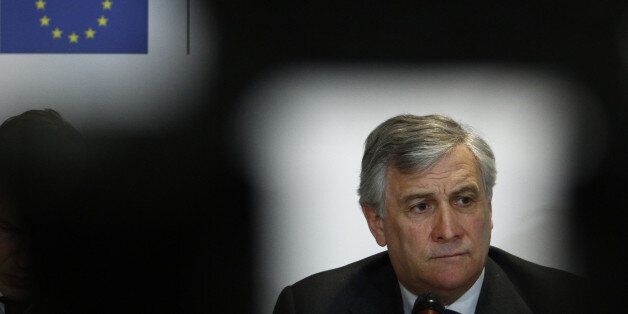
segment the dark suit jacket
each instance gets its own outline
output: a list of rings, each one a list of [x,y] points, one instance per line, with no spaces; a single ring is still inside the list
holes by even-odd
[[[386,251],[340,268],[315,274],[283,289],[276,304],[274,313],[394,313],[403,314],[402,300],[399,285]],[[485,276],[475,313],[575,313],[583,311],[584,297],[584,279],[563,271],[542,266],[526,261],[497,248],[491,247],[485,269]]]

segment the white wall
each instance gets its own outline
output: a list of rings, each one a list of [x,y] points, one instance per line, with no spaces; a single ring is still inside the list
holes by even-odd
[[[361,214],[356,193],[364,141],[372,129],[388,118],[401,113],[424,114],[439,113],[449,115],[478,131],[495,150],[498,172],[493,201],[494,226],[492,244],[527,259],[549,266],[579,272],[580,266],[570,251],[570,229],[564,218],[570,204],[565,194],[574,177],[569,170],[575,123],[579,117],[579,104],[586,95],[576,91],[570,83],[544,72],[504,66],[486,65],[437,66],[416,68],[361,66],[344,67],[317,65],[296,65],[268,75],[253,85],[242,101],[244,105],[237,129],[246,144],[241,153],[255,182],[256,198],[254,241],[256,249],[255,288],[259,311],[270,313],[281,288],[316,272],[341,266],[383,250],[374,241]]]

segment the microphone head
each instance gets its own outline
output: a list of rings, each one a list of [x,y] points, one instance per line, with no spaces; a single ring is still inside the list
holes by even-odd
[[[434,293],[430,292],[428,293],[419,295],[416,300],[413,307],[412,314],[419,314],[426,310],[433,310],[431,311],[423,312],[426,313],[433,312],[444,313],[445,309],[440,298]]]

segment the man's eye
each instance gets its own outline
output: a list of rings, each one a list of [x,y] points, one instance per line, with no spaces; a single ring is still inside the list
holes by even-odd
[[[423,203],[419,203],[411,207],[412,211],[422,213],[420,212],[424,212],[428,210],[429,210],[430,207],[428,203],[427,203],[421,202]]]
[[[474,201],[475,200],[471,197],[467,196],[461,196],[457,198],[455,203],[459,206],[467,206],[471,205]]]

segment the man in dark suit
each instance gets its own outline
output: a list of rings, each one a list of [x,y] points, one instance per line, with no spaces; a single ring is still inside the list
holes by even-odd
[[[388,248],[387,252],[381,253],[341,268],[313,275],[283,290],[275,307],[275,313],[411,313],[417,296],[429,293],[438,295],[449,313],[542,313],[556,311],[565,312],[582,310],[582,281],[574,275],[528,262],[490,246],[492,223],[492,192],[496,175],[494,154],[485,141],[448,117],[437,115],[424,116],[402,115],[390,119],[378,126],[367,138],[363,157],[359,192],[362,209],[370,230],[378,244]]]

